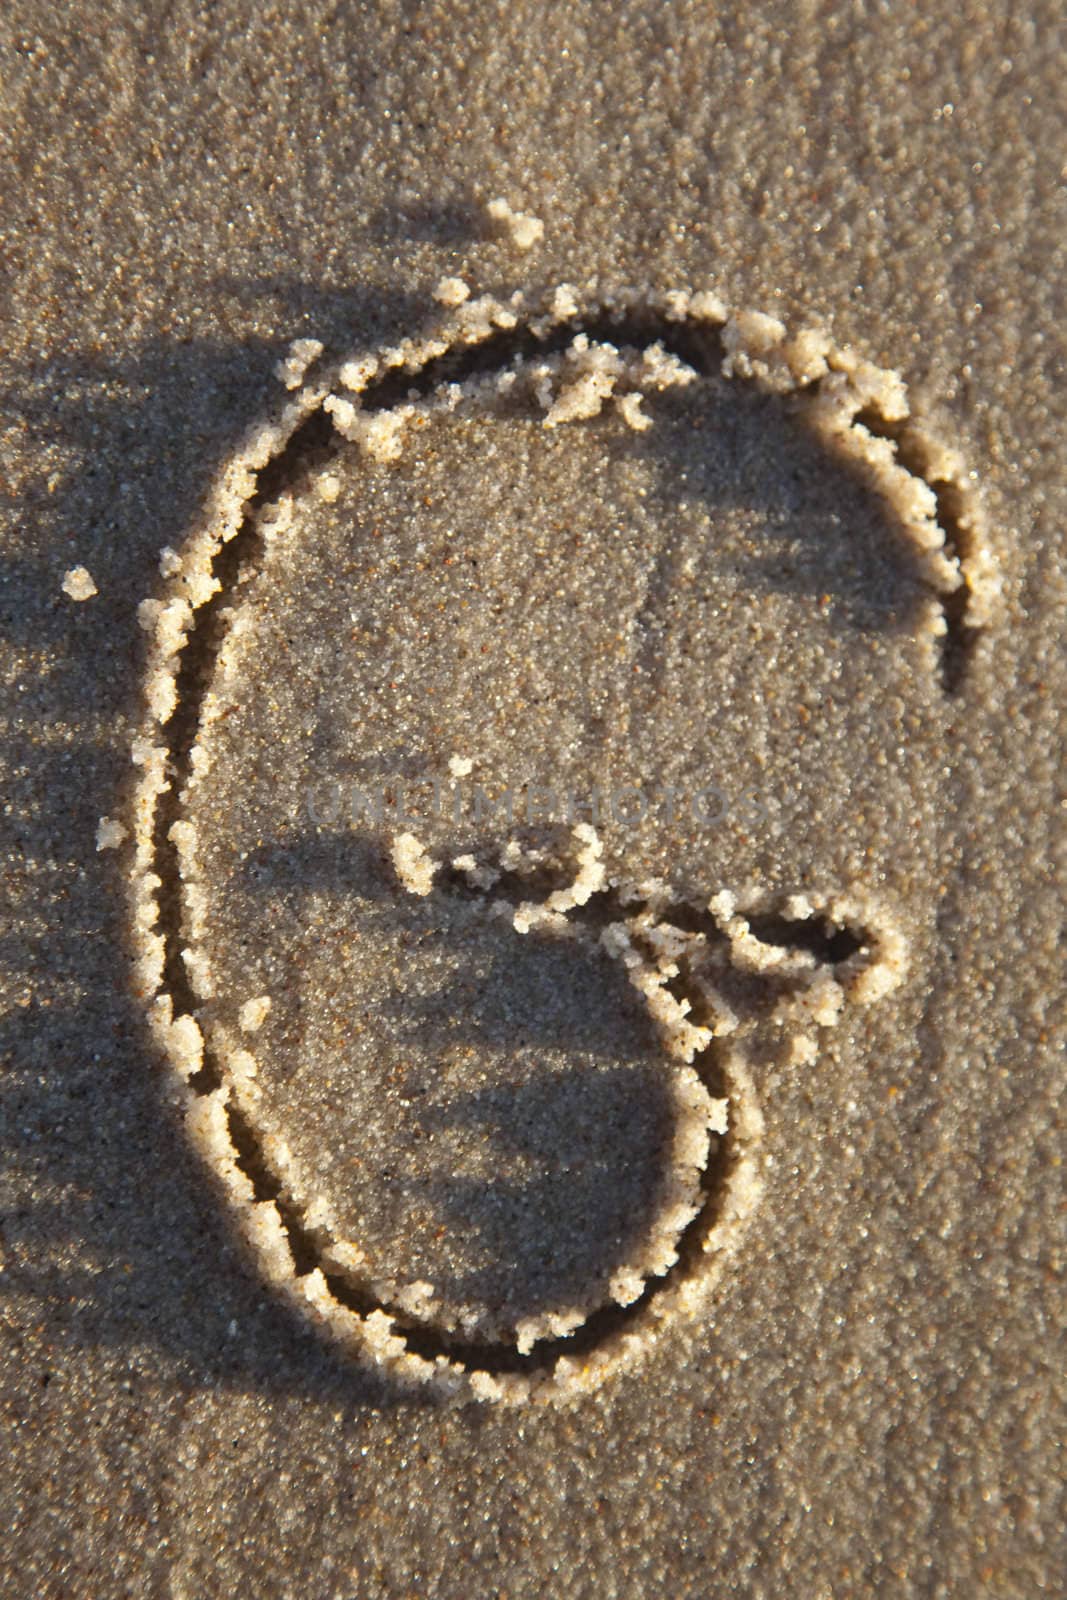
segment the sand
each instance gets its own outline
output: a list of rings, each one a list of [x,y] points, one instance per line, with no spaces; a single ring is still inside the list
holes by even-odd
[[[5,1592],[15,1595],[1019,1595],[1056,1593],[1063,1567],[1062,1180],[1055,1119],[1063,1052],[1062,552],[1060,97],[1049,19],[772,8],[713,19],[704,7],[279,13],[177,6],[155,19],[20,7],[6,23],[5,132],[17,173],[2,202],[11,276],[3,331],[7,675],[2,1242]],[[475,798],[540,790],[538,815],[511,824]],[[239,529],[209,572],[204,540]]]

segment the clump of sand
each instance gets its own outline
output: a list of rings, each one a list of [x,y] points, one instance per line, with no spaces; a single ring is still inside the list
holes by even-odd
[[[502,226],[517,249],[526,252],[543,239],[545,230],[543,221],[535,215],[517,210],[504,198],[496,198],[488,202],[487,211],[491,219]]]
[[[408,832],[395,837],[392,843],[391,852],[393,863],[402,886],[411,894],[424,897],[430,893],[437,866],[428,856],[423,845],[412,833]]]
[[[64,575],[62,586],[63,592],[71,599],[77,602],[84,602],[96,595],[98,591],[96,584],[88,570],[83,566],[77,566],[68,570]]]
[[[292,341],[286,357],[275,367],[276,375],[288,390],[298,389],[303,382],[309,368],[322,354],[325,347],[320,340],[303,338]]]
[[[127,836],[127,829],[121,821],[107,817],[102,817],[99,821],[96,836],[96,850],[100,852],[118,848]]]

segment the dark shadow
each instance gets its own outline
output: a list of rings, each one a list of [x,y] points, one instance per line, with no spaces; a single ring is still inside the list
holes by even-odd
[[[343,348],[424,319],[429,309],[399,293],[344,287],[323,291],[290,282],[275,285],[277,339],[218,341],[159,337],[125,351],[73,351],[5,378],[0,404],[42,442],[57,441],[74,465],[8,492],[8,512],[18,530],[18,550],[0,566],[0,636],[23,652],[48,652],[48,675],[26,666],[11,685],[4,742],[6,826],[25,867],[7,883],[12,920],[3,935],[11,969],[25,985],[0,1021],[0,1110],[5,1150],[5,1199],[0,1221],[0,1295],[11,1340],[20,1320],[47,1320],[55,1351],[106,1350],[119,1366],[136,1351],[154,1346],[189,1386],[216,1384],[326,1396],[339,1406],[395,1403],[395,1393],[329,1350],[300,1317],[265,1292],[204,1169],[190,1151],[172,1103],[169,1072],[157,1058],[128,979],[126,895],[115,856],[95,851],[97,819],[122,810],[131,771],[126,730],[138,718],[144,641],[135,607],[158,588],[158,551],[181,543],[219,465],[280,392],[272,370],[294,336],[325,326]],[[89,603],[75,604],[60,590],[64,571],[87,565],[100,591]],[[234,296],[249,304],[268,298],[261,285],[232,285]]]
[[[383,287],[356,287],[349,281],[320,280],[313,283],[296,276],[281,274],[248,279],[220,273],[213,281],[214,287],[240,307],[260,311],[269,306],[286,333],[277,348],[281,355],[294,338],[313,337],[325,344],[327,356],[340,357],[355,348],[372,348],[387,340],[414,335],[438,318],[441,307],[404,291]]]
[[[491,237],[490,221],[485,207],[467,195],[430,201],[414,200],[395,208],[382,208],[373,216],[370,229],[382,242],[409,243],[413,240],[443,247],[459,248]]]
[[[330,833],[262,849],[244,863],[232,891],[250,897],[250,926],[267,900],[275,929],[281,900],[292,931],[301,927],[300,901],[327,889],[350,900],[353,923],[372,902],[401,937],[411,936],[409,964],[419,947],[432,965],[438,947],[470,950],[470,975],[427,994],[404,984],[376,1000],[373,1026],[385,1038],[411,1039],[422,1065],[412,1067],[402,1087],[412,1113],[402,1135],[377,1152],[366,1181],[398,1186],[393,1225],[405,1248],[404,1277],[430,1277],[444,1299],[513,1307],[516,1317],[581,1299],[625,1262],[654,1225],[664,1182],[663,1160],[672,1135],[673,1112],[661,1047],[651,1020],[620,965],[600,949],[535,933],[519,936],[507,922],[487,915],[487,900],[444,871],[438,891],[424,899],[402,892],[380,836]],[[432,1063],[467,1045],[503,1064],[504,1081],[458,1093],[433,1072]],[[475,1132],[479,1173],[425,1171],[425,1138],[459,1129]],[[473,1236],[458,1256],[487,1264],[451,1271],[432,1255],[432,1236],[438,1223],[454,1238]],[[279,998],[279,1033],[299,1038],[300,985]],[[541,890],[508,874],[493,892],[513,904]],[[416,1225],[408,1220],[409,1200],[420,1214],[429,1204],[433,1219]],[[560,1068],[560,1057],[585,1059],[582,1067]],[[271,1068],[264,1060],[260,1081],[270,1082]],[[480,1172],[487,1155],[494,1176]]]
[[[602,1296],[612,1271],[631,1259],[653,1225],[662,1194],[665,1156],[671,1134],[672,1110],[663,1067],[653,1060],[638,1060],[600,1071],[579,1069],[545,1074],[525,1083],[489,1088],[425,1110],[427,1127],[484,1129],[492,1149],[499,1152],[500,1176],[489,1183],[457,1174],[431,1181],[427,1192],[451,1232],[474,1238],[462,1254],[485,1262],[454,1275],[437,1273],[437,1285],[450,1299],[494,1306],[513,1305],[527,1315],[588,1298],[591,1288]],[[507,1176],[517,1160],[536,1169],[519,1178]]]
[[[0,1305],[9,1331],[25,1319],[46,1320],[55,1352],[109,1351],[121,1369],[125,1357],[152,1345],[172,1364],[182,1384],[285,1389],[348,1405],[378,1406],[396,1399],[375,1377],[337,1359],[297,1315],[268,1293],[234,1232],[211,1175],[190,1152],[168,1090],[167,1074],[145,1049],[143,1022],[134,1003],[115,998],[115,955],[122,932],[109,927],[95,929],[100,1000],[73,1007],[29,1003],[0,1021],[0,1119],[5,1129],[6,1201],[0,1225],[4,1270],[0,1277]],[[64,951],[55,963],[67,971],[73,965]]]
[[[663,526],[670,529],[672,506],[680,492],[701,503],[710,516],[713,539],[716,518],[724,509],[749,508],[762,514],[744,546],[734,543],[735,576],[753,593],[779,592],[798,596],[813,607],[822,602],[824,620],[846,632],[903,634],[914,630],[919,606],[929,596],[916,549],[893,508],[867,485],[857,464],[816,438],[806,418],[804,399],[766,394],[751,384],[715,377],[701,395],[700,427],[693,427],[690,391],[669,391],[655,400],[656,425],[646,433],[627,435],[614,426],[604,446],[619,455],[631,454],[653,460],[660,472]],[[676,584],[680,554],[667,538],[645,604],[645,616],[664,615],[664,599]],[[714,457],[708,455],[703,440],[715,439]]]
[[[491,1050],[554,1049],[625,1058],[633,1051],[632,1061],[656,1061],[660,1053],[653,1027],[619,965],[603,952],[541,934],[519,935],[505,922],[479,914],[462,916],[456,928],[437,932],[437,939],[467,936],[477,942],[481,956],[492,952],[473,992],[467,985],[454,994],[440,990],[427,1002],[403,999],[403,1017],[393,1014],[390,1001],[383,1001],[377,1014],[386,1022],[411,1026],[432,1050],[457,1036],[463,1042],[479,1041]],[[418,902],[400,892],[395,899],[397,921],[416,924],[426,917]]]

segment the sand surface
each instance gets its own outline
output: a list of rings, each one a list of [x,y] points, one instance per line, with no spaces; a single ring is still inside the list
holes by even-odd
[[[15,7],[4,22],[3,611],[6,644],[1,1250],[4,1592],[16,1596],[785,1596],[1058,1594],[1067,1562],[1062,1474],[1063,1186],[1056,1106],[1063,1072],[1063,107],[1054,16],[842,6],[411,7],[195,8],[180,1],[155,10]],[[288,402],[312,423],[240,484],[231,465]],[[204,590],[203,539],[251,493]],[[475,801],[518,794],[517,820]],[[352,359],[395,350],[375,375]]]

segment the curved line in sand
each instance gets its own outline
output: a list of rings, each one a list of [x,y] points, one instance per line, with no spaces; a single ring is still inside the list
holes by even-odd
[[[197,947],[207,910],[187,803],[196,786],[200,734],[211,721],[211,677],[231,636],[212,637],[244,544],[283,533],[292,508],[291,492],[337,443],[329,426],[381,460],[400,454],[404,430],[451,395],[486,400],[531,373],[549,427],[593,414],[611,400],[631,427],[645,427],[639,396],[690,360],[779,393],[804,394],[815,429],[889,501],[912,541],[929,587],[929,640],[974,637],[995,604],[996,577],[971,476],[958,458],[913,420],[902,381],[813,331],[790,335],[779,321],[752,311],[731,315],[712,293],[626,294],[586,305],[564,285],[538,310],[486,298],[461,305],[436,334],[346,361],[302,386],[272,419],[252,429],[225,468],[181,551],[163,553],[164,593],[141,606],[141,620],[150,638],[144,722],[132,749],[140,773],[133,799],[130,900],[137,985],[155,1036],[173,1067],[191,1138],[209,1163],[269,1281],[347,1351],[382,1368],[403,1385],[429,1385],[438,1395],[517,1402],[573,1398],[644,1358],[670,1322],[696,1313],[739,1244],[759,1197],[762,1118],[743,1048],[709,1044],[716,1087],[729,1103],[729,1127],[712,1169],[705,1164],[699,1210],[681,1232],[677,1262],[661,1275],[648,1278],[630,1306],[603,1306],[566,1332],[534,1329],[532,1344],[472,1343],[370,1295],[293,1174],[281,1141],[260,1140],[254,1126],[254,1058],[223,1040],[205,1040],[195,1014],[211,983],[206,957]],[[814,1021],[828,1026],[847,992],[864,1004],[899,983],[906,962],[903,940],[879,908],[845,898],[816,906],[838,927],[852,927],[868,949],[839,973],[818,975],[836,994],[805,1002]],[[722,893],[715,915],[737,963],[762,959],[744,914],[781,906],[738,907]],[[283,369],[287,385],[298,387],[320,347],[302,340]]]

